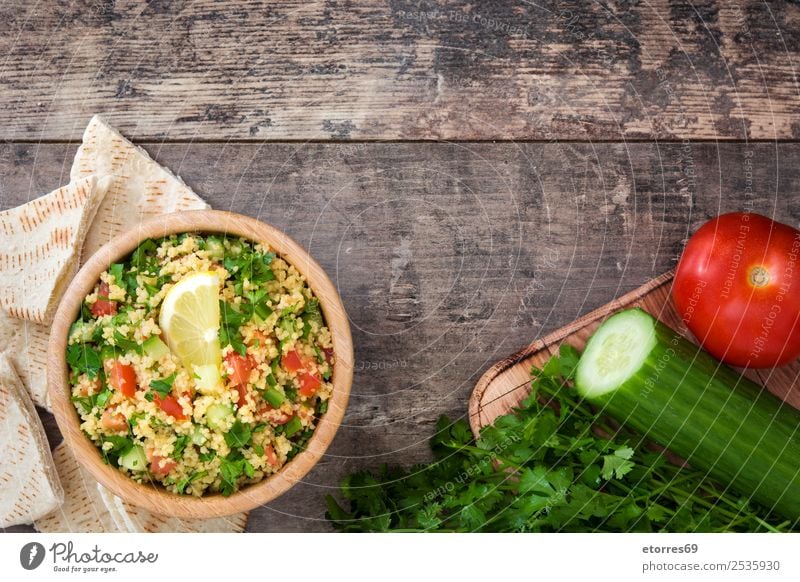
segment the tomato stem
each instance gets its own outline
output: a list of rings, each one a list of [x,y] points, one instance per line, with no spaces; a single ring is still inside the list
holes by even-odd
[[[770,281],[770,275],[768,271],[765,267],[758,265],[759,266],[752,267],[749,272],[749,281],[753,287],[760,288],[766,286]]]

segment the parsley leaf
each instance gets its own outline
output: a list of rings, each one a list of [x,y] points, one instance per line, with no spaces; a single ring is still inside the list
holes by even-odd
[[[614,478],[621,479],[634,468],[634,464],[629,459],[634,455],[634,450],[626,446],[618,448],[612,455],[603,455],[603,466],[601,475],[603,479],[608,480]]]
[[[177,375],[177,373],[174,373],[169,376],[158,380],[152,380],[149,386],[152,390],[158,393],[158,394],[162,399],[168,396],[171,391],[174,382]]]
[[[176,484],[176,489],[179,493],[183,494],[187,486],[193,482],[206,476],[209,473],[205,470],[201,471],[196,471],[192,473],[188,476],[180,480]]]
[[[708,479],[703,471],[670,463],[662,453],[654,452],[640,434],[610,422],[582,400],[572,387],[578,352],[563,345],[556,356],[531,371],[531,393],[514,412],[498,417],[492,426],[484,427],[476,439],[465,422],[441,418],[430,441],[434,461],[408,468],[385,466],[375,472],[360,472],[345,477],[340,486],[341,503],[328,495],[326,517],[337,530],[362,532],[403,531],[576,532],[796,531],[800,525],[782,522],[767,511],[752,506]]]
[[[224,436],[226,444],[232,449],[237,449],[245,447],[250,443],[252,436],[252,430],[250,425],[243,423],[237,419],[229,431]]]
[[[178,460],[181,456],[186,448],[187,444],[189,443],[190,437],[187,435],[178,435],[176,439],[173,452],[171,455],[172,458]]]
[[[73,372],[79,373],[86,373],[91,380],[96,377],[102,366],[101,358],[98,351],[91,347],[90,345],[81,343],[82,344],[72,344],[67,349],[67,362],[70,366]]]

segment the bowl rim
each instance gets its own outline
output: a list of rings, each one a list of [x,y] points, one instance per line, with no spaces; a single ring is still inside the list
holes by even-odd
[[[321,458],[332,441],[342,421],[349,398],[353,374],[353,348],[348,316],[336,288],[324,271],[305,249],[280,230],[255,218],[226,211],[200,210],[170,213],[144,220],[136,227],[113,238],[88,259],[72,280],[62,296],[52,324],[47,355],[47,381],[52,410],[67,447],[81,465],[101,484],[125,501],[158,514],[182,518],[222,517],[253,509],[275,499],[300,481]],[[254,484],[247,485],[226,498],[218,493],[196,497],[172,493],[160,486],[138,483],[114,467],[104,463],[98,447],[80,429],[80,417],[70,398],[67,361],[65,355],[70,327],[77,317],[84,297],[89,294],[109,265],[131,253],[143,240],[190,232],[236,236],[266,244],[303,275],[320,303],[326,323],[331,331],[335,358],[332,380],[333,388],[327,412],[323,415],[306,447],[276,473]]]

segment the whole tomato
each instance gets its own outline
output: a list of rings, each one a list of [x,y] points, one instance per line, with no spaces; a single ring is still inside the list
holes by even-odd
[[[672,289],[672,293],[679,315],[706,350],[718,359],[732,365],[759,368],[784,364],[800,356],[800,231],[757,214],[737,212],[723,215],[706,222],[689,240],[679,262]]]

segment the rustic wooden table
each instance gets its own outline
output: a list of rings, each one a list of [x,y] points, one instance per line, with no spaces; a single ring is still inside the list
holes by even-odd
[[[250,214],[282,228],[309,249],[336,282],[350,315],[356,350],[356,374],[348,417],[327,457],[294,490],[250,515],[249,531],[327,531],[323,499],[346,473],[387,463],[413,464],[428,457],[426,441],[440,413],[463,418],[474,381],[493,361],[672,267],[688,234],[710,216],[732,209],[753,209],[797,226],[800,221],[800,6],[780,0],[711,0],[698,4],[683,0],[586,2],[575,0],[441,2],[353,0],[343,3],[302,0],[275,2],[100,2],[88,0],[54,4],[13,1],[0,4],[0,208],[15,206],[65,183],[81,133],[92,114],[99,113],[175,171],[215,207]],[[45,414],[52,439],[60,438]]]

